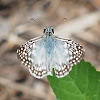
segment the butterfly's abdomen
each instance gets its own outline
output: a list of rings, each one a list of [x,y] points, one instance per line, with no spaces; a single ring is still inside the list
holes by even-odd
[[[47,54],[51,54],[54,48],[54,41],[53,37],[49,36],[48,36],[45,43],[45,49]]]

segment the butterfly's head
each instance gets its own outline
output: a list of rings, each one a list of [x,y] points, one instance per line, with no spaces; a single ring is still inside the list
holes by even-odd
[[[46,27],[48,26],[44,27],[44,34],[51,36],[53,33],[54,35],[54,28],[50,26],[51,27]]]

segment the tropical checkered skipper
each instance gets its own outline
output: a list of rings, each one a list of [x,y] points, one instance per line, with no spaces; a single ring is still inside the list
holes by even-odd
[[[63,77],[68,74],[71,70],[73,65],[75,65],[80,62],[84,55],[85,51],[83,47],[74,41],[70,39],[65,39],[52,35],[54,34],[54,30],[53,27],[45,27],[44,30],[44,35],[36,38],[34,38],[28,41],[17,50],[17,55],[18,57],[24,65],[28,67],[29,69],[30,74],[39,79],[45,77],[43,76],[51,75],[52,77],[52,69],[54,68],[56,76],[59,78]]]

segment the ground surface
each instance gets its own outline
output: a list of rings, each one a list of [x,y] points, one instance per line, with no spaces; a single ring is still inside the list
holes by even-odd
[[[56,100],[55,96],[52,91],[49,85],[49,83],[46,77],[40,80],[34,78],[34,77],[29,74],[28,69],[21,65],[16,56],[16,50],[17,48],[28,40],[35,37],[43,34],[43,27],[40,27],[40,25],[44,26],[49,25],[54,25],[60,22],[65,16],[68,20],[67,21],[63,21],[63,22],[59,24],[55,30],[55,35],[60,35],[66,38],[70,38],[74,40],[80,44],[84,47],[86,51],[84,59],[91,62],[96,68],[96,69],[100,71],[100,15],[99,6],[100,2],[97,3],[97,0],[91,0],[91,2],[87,0],[57,0],[53,1],[45,0],[32,0],[34,1],[28,0],[30,1],[22,0],[23,1],[17,0],[1,0],[0,3],[0,100]],[[35,23],[34,21],[30,20],[30,18],[34,18],[39,24]]]

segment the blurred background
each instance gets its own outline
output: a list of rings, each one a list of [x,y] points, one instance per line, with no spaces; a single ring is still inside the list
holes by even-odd
[[[0,0],[0,100],[56,100],[56,98],[52,90],[49,85],[49,83],[46,77],[40,80],[35,78],[29,74],[28,70],[25,66],[21,65],[16,56],[16,49],[25,42],[30,39],[38,36],[43,35],[43,31],[44,26],[57,25],[55,29],[55,35],[57,35],[61,36],[65,38],[70,38],[74,40],[80,44],[84,47],[86,51],[84,59],[87,61],[89,61],[95,66],[98,71],[100,71],[100,0]],[[58,24],[63,18],[67,18],[69,20],[64,20],[62,23]],[[29,19],[34,18],[37,22],[37,23],[32,20]],[[43,27],[40,27],[40,25],[43,26]]]

